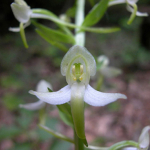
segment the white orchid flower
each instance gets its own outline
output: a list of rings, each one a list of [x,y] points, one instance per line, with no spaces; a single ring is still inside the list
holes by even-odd
[[[26,2],[22,0],[15,0],[15,2],[11,4],[11,7],[14,15],[17,20],[21,23],[22,23],[24,28],[30,25],[30,17],[32,13],[32,11],[30,7],[31,6],[28,6]],[[14,28],[10,27],[9,30],[15,32],[21,31],[20,30],[20,28]]]
[[[38,110],[44,107],[46,103],[44,101],[40,100],[39,101],[32,103],[24,104],[20,104],[19,106],[20,108],[24,108],[28,110]],[[38,82],[40,83],[37,84],[36,91],[39,92],[48,92],[48,88],[52,89],[52,88],[51,84],[45,81],[46,80],[42,80]]]
[[[121,69],[120,69],[113,67],[111,67],[107,66],[109,65],[109,61],[108,57],[104,55],[101,55],[97,58],[98,66],[99,64],[98,71],[100,71],[101,74],[105,77],[109,78],[114,77],[122,73]]]
[[[90,77],[90,76],[94,76],[96,72],[96,63],[93,56],[87,51],[87,49],[81,46],[75,45],[67,52],[63,59],[61,63],[61,75],[66,76],[66,80],[68,84],[68,85],[56,92],[38,92],[30,90],[29,93],[34,95],[38,97],[40,100],[53,105],[58,105],[66,103],[70,101],[71,105],[71,110],[74,122],[75,127],[77,134],[81,139],[85,139],[84,126],[84,102],[88,103],[89,105],[96,106],[103,106],[115,101],[120,98],[126,99],[126,96],[122,94],[118,93],[104,93],[97,91],[94,89],[89,85]]]
[[[137,4],[135,4],[139,1],[137,0],[110,0],[108,4],[108,6],[113,6],[114,5],[126,3],[127,5],[127,10],[132,13],[128,21],[128,24],[131,24],[135,17],[135,16],[146,17],[148,16],[148,13],[142,13],[136,10],[139,8],[137,8]]]
[[[149,133],[148,133],[150,129],[150,126],[145,126],[147,127],[144,127],[139,138],[138,144],[139,142],[139,148],[133,147],[127,147],[122,150],[148,150],[149,146]]]

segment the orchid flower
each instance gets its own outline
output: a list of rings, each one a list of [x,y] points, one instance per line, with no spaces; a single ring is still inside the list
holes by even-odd
[[[139,142],[139,148],[133,147],[127,147],[122,150],[148,150],[149,146],[149,133],[148,133],[150,129],[150,126],[145,126],[147,127],[144,127],[139,138],[138,144]]]
[[[108,57],[104,55],[101,55],[97,58],[98,66],[99,64],[98,71],[100,71],[101,74],[105,77],[109,78],[114,77],[122,73],[123,72],[119,69],[114,67],[109,67],[108,64],[109,66],[109,61]]]
[[[126,3],[127,5],[127,10],[132,13],[128,21],[128,24],[131,24],[135,17],[136,16],[147,17],[148,15],[148,13],[142,13],[138,11],[137,10],[137,4],[135,4],[139,1],[137,0],[110,0],[109,4],[107,5],[109,6],[113,6],[113,5]]]
[[[70,101],[72,114],[75,128],[77,134],[79,138],[84,139],[85,139],[84,124],[84,102],[85,102],[90,105],[95,106],[104,106],[110,103],[115,101],[120,98],[126,99],[126,96],[122,94],[118,93],[104,93],[97,91],[94,89],[89,85],[90,77],[90,76],[94,76],[96,73],[96,63],[94,58],[87,50],[87,49],[81,46],[76,45],[72,47],[71,47],[64,57],[61,63],[61,75],[66,76],[66,80],[68,84],[68,85],[56,92],[38,92],[30,90],[29,93],[34,95],[38,97],[40,100],[53,105],[58,105],[66,103]]]
[[[30,17],[32,13],[32,11],[30,7],[31,6],[28,6],[26,2],[22,0],[15,0],[15,2],[11,4],[11,6],[13,13],[15,17],[19,22],[23,24],[23,28],[24,28],[30,25]],[[14,28],[10,27],[9,30],[15,32],[19,32],[20,30],[20,28],[16,27],[18,28]]]
[[[33,103],[24,104],[20,104],[19,106],[20,108],[24,108],[28,110],[37,110],[41,109],[45,106],[45,102],[41,100],[38,101]],[[51,84],[45,81],[46,80],[42,80],[38,82],[40,83],[37,84],[36,91],[39,92],[48,92],[48,88],[52,89],[52,88]]]

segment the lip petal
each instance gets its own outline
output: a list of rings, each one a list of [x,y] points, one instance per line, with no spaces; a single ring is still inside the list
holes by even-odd
[[[71,90],[69,85],[66,86],[58,91],[56,92],[38,92],[30,90],[29,93],[38,97],[39,100],[40,98],[40,100],[53,105],[58,105],[63,104],[69,101],[70,101],[71,97]]]
[[[104,106],[108,104],[117,100],[118,99],[123,98],[121,99],[125,99],[127,98],[124,94],[116,93],[105,93],[97,91],[94,89],[89,85],[88,85],[85,91],[84,100],[84,101],[90,105],[95,106]]]

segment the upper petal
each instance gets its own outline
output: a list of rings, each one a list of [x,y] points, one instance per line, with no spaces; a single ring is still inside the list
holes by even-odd
[[[28,22],[30,18],[30,16],[32,12],[29,6],[25,5],[21,5],[14,3],[12,3],[11,6],[13,13],[16,18],[19,22],[24,23]]]
[[[63,104],[69,101],[70,101],[71,97],[71,90],[69,85],[66,86],[58,91],[56,92],[38,92],[30,90],[29,93],[34,95],[38,97],[40,100],[50,104],[55,105]]]
[[[24,108],[28,110],[38,110],[44,107],[45,106],[45,102],[44,102],[40,100],[39,101],[32,103],[24,104],[20,104],[19,106],[20,108]]]
[[[37,85],[36,90],[38,92],[48,92],[48,88],[50,88],[52,91],[52,87],[50,83],[44,80],[40,80]]]
[[[124,99],[128,98],[123,94],[117,93],[105,93],[97,91],[94,89],[89,85],[88,85],[86,89],[84,97],[84,101],[90,105],[95,106],[103,106],[115,101],[118,99],[122,98]]]

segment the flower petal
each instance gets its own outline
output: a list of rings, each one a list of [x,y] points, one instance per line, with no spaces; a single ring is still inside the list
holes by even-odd
[[[143,17],[141,16],[145,17],[148,16],[148,13],[142,13],[138,11],[136,12],[136,16]],[[132,13],[134,10],[130,5],[127,5],[127,10]]]
[[[9,31],[16,32],[20,32],[20,27],[11,27],[10,26]],[[30,19],[28,22],[23,25],[23,27],[24,29],[30,25],[31,23]]]
[[[100,68],[100,70],[101,74],[105,77],[110,78],[120,75],[122,73],[121,69],[120,69],[113,67],[104,67]]]
[[[51,84],[45,81],[46,80],[42,80],[38,82],[36,90],[38,92],[48,92],[48,88],[50,88],[52,91],[52,87]]]
[[[148,149],[149,143],[149,133],[148,133],[150,129],[150,126],[146,126],[145,129],[144,127],[139,138],[139,144],[140,148],[145,149],[145,150]]]
[[[24,108],[28,110],[38,110],[44,107],[45,106],[45,102],[44,102],[40,100],[39,101],[32,103],[24,104],[20,104],[19,106],[20,108]]]
[[[42,92],[38,92],[30,90],[29,93],[34,95],[38,97],[40,100],[50,104],[55,105],[63,104],[69,101],[70,101],[71,97],[71,90],[69,85],[66,86],[58,91],[56,92],[44,92],[46,93]]]
[[[12,3],[11,6],[13,13],[15,17],[19,22],[24,23],[28,22],[30,18],[30,16],[32,12],[29,6],[25,5],[21,5],[14,3]]]
[[[125,147],[127,148],[123,148],[123,150],[139,150],[135,147]]]
[[[124,99],[128,98],[123,94],[117,93],[104,93],[97,91],[94,89],[89,85],[88,85],[86,89],[84,97],[84,101],[90,105],[95,106],[103,106],[115,101],[118,99],[122,98]]]

